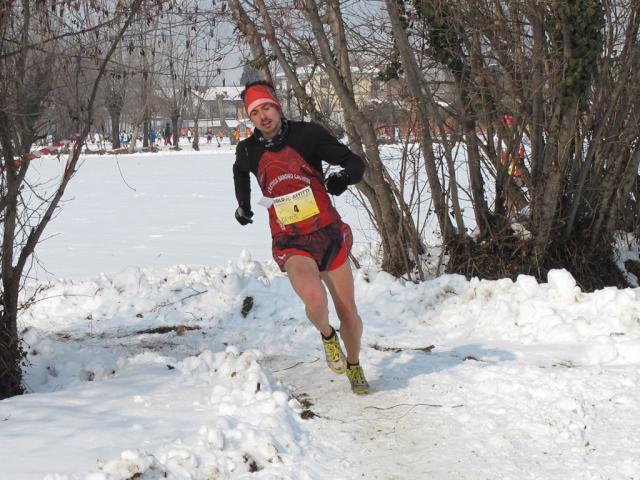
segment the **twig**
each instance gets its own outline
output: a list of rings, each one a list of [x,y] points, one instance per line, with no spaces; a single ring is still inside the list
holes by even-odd
[[[205,291],[195,291],[197,292],[187,296],[172,302],[163,303],[158,305],[151,310],[153,313],[153,311],[157,311],[161,308],[176,304],[188,299],[208,292],[208,290],[203,290]]]
[[[68,298],[67,297],[71,298],[72,297],[85,297],[92,298],[96,295],[78,294],[60,294],[56,295],[53,295],[33,300],[30,305],[46,300],[47,300],[60,297]]]
[[[317,362],[320,358],[315,358],[314,360],[310,361],[301,361],[294,364],[288,367],[277,370],[274,370],[271,372],[276,373],[292,369],[302,364],[309,364]]]
[[[439,404],[434,404],[420,403],[412,404],[402,403],[387,407],[367,406],[363,409],[387,410],[389,410],[403,406],[409,407],[413,407],[424,406],[438,408],[448,407],[449,406]],[[448,408],[459,408],[464,406],[464,404],[453,405]]]
[[[379,351],[396,353],[404,351],[419,351],[427,353],[431,353],[431,352],[435,347],[434,345],[430,345],[426,347],[416,347],[412,348],[408,347],[404,348],[400,347],[382,346],[376,343],[374,344],[370,344],[369,346],[374,349]]]
[[[121,177],[123,181],[127,187],[134,191],[138,191],[135,188],[128,184],[121,170],[119,163],[120,162],[116,159],[117,166]]]

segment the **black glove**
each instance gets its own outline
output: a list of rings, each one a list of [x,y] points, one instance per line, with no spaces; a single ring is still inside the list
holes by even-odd
[[[243,226],[253,222],[252,218],[254,214],[250,209],[246,210],[241,207],[238,207],[235,212],[235,217],[238,222]]]
[[[345,192],[350,183],[350,176],[346,170],[342,170],[338,172],[332,173],[326,178],[325,183],[327,191],[331,194],[336,196],[340,195]]]

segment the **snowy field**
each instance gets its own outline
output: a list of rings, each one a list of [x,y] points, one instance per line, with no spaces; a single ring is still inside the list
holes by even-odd
[[[51,237],[41,245],[30,291],[39,286],[36,302],[19,319],[30,354],[25,378],[31,394],[0,401],[0,480],[250,479],[428,479],[432,480],[531,479],[640,480],[640,289],[581,292],[567,272],[553,271],[544,285],[524,275],[517,280],[481,281],[446,275],[417,285],[400,282],[368,265],[355,273],[357,299],[365,325],[362,361],[373,391],[363,398],[351,394],[346,378],[332,374],[323,362],[319,336],[305,319],[302,304],[270,259],[266,212],[256,205],[259,195],[254,188],[255,223],[243,229],[233,220],[232,148],[213,148],[199,153],[190,151],[115,157],[87,156],[67,196],[68,201],[47,232]],[[359,250],[365,251],[371,233],[341,197],[338,205],[353,226]],[[55,159],[43,157],[34,166],[42,180],[63,169]]]
[[[258,205],[259,188],[254,178],[251,185],[254,196],[253,208],[256,213],[253,226],[243,228],[234,219],[236,205],[231,168],[235,158],[235,147],[223,142],[221,149],[214,144],[203,144],[200,152],[192,151],[185,139],[182,145],[184,150],[178,153],[165,150],[155,154],[113,155],[89,155],[81,158],[79,172],[69,184],[60,213],[45,232],[46,239],[40,246],[38,254],[39,265],[31,273],[39,279],[95,276],[100,273],[114,274],[129,266],[152,267],[168,267],[181,264],[196,265],[220,265],[237,258],[245,247],[257,261],[271,260],[271,243],[266,209]],[[359,216],[353,199],[338,197],[336,201],[345,218],[354,227],[357,245],[368,249],[369,241],[377,238],[365,216]],[[33,163],[29,176],[31,183],[50,189],[51,180],[62,174],[65,163],[50,156]]]

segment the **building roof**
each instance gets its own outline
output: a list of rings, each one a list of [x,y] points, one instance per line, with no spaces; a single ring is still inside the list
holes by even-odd
[[[321,66],[308,64],[310,65],[301,65],[296,67],[295,72],[300,78],[305,78],[313,73],[325,75],[327,74]],[[379,69],[371,66],[360,67],[359,65],[351,64],[350,69],[353,74],[364,74],[373,76],[377,75]],[[280,71],[275,74],[276,79],[286,78],[286,74],[282,71]]]
[[[203,96],[205,101],[215,101],[218,95],[222,95],[227,100],[240,100],[240,94],[244,87],[240,86],[233,85],[231,86],[213,86],[206,89],[203,94],[199,92]]]

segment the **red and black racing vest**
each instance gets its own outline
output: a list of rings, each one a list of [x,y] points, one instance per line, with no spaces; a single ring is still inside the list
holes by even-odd
[[[295,193],[309,187],[318,209],[318,213],[303,220],[284,225],[277,216],[274,206],[269,207],[270,228],[273,237],[283,235],[291,236],[311,233],[339,220],[340,216],[332,203],[323,183],[322,162],[340,166],[348,171],[352,184],[361,181],[365,168],[363,160],[339,141],[320,125],[314,123],[289,121],[289,133],[283,143],[275,147],[267,148],[258,141],[254,135],[240,142],[236,149],[236,159],[233,169],[236,197],[240,206],[246,209],[251,209],[250,172],[256,176],[264,197],[272,199]]]
[[[340,215],[334,207],[324,186],[321,174],[310,166],[292,147],[287,146],[277,151],[265,151],[261,157],[257,174],[257,178],[264,197],[271,199],[285,196],[309,187],[319,211],[317,214],[303,220],[285,225],[277,216],[276,209],[273,205],[268,208],[270,225],[272,236],[283,235],[299,235],[308,234],[340,220]]]

